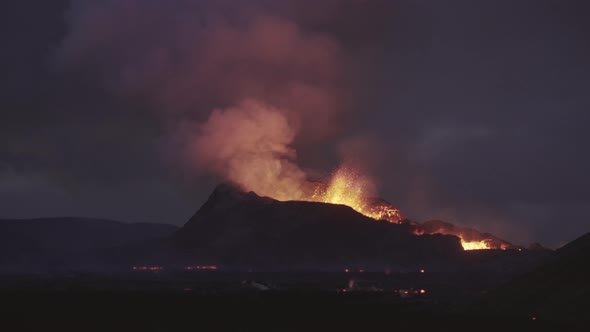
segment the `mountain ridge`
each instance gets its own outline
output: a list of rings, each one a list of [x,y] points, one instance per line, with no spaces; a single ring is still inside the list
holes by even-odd
[[[184,226],[174,234],[173,241],[180,250],[201,259],[227,264],[250,265],[277,265],[289,267],[324,266],[410,264],[437,258],[449,257],[462,251],[459,239],[448,235],[414,235],[410,226],[380,221],[367,217],[344,205],[302,201],[279,201],[266,197],[261,197],[252,192],[244,192],[238,187],[223,183],[215,189],[207,201]]]

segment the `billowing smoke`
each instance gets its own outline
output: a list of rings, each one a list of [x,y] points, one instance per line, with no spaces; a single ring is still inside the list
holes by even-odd
[[[195,128],[190,128],[181,138],[187,145],[183,150],[186,154],[184,160],[192,161],[194,165],[199,165],[206,170],[225,176],[230,180],[258,193],[284,200],[301,198],[301,186],[305,179],[305,173],[292,161],[296,158],[295,151],[288,146],[293,142],[296,133],[285,116],[280,110],[253,100],[247,100],[234,107],[223,110],[219,109],[212,112],[207,122]]]
[[[177,163],[200,174],[207,173],[224,177],[260,194],[283,199],[299,199],[307,175],[295,164],[296,154],[292,144],[316,146],[323,140],[334,136],[341,125],[342,114],[348,111],[347,72],[343,53],[335,36],[301,26],[282,10],[290,6],[236,5],[231,11],[223,4],[214,4],[204,1],[180,1],[167,5],[157,1],[75,1],[69,14],[70,31],[57,53],[57,62],[62,69],[71,70],[82,67],[93,67],[108,89],[127,98],[136,98],[155,111],[167,130],[164,138]]]

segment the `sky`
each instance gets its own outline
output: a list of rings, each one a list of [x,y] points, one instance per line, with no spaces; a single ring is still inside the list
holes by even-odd
[[[199,208],[219,181],[234,180],[263,193],[276,188],[285,199],[299,195],[289,189],[305,180],[321,179],[344,163],[355,165],[374,181],[375,193],[397,206],[407,216],[417,221],[440,219],[490,232],[520,245],[537,241],[554,248],[590,231],[590,158],[586,144],[590,141],[590,41],[590,6],[586,1],[508,0],[491,1],[357,0],[156,1],[74,1],[59,0],[3,2],[0,96],[0,218],[26,218],[56,216],[86,216],[134,222],[158,222],[182,225]]]

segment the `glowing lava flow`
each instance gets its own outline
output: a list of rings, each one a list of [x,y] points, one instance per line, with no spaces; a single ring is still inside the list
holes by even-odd
[[[342,204],[350,207],[362,214],[377,220],[386,220],[393,223],[399,223],[403,217],[398,209],[388,205],[382,204],[372,204],[369,199],[372,189],[372,185],[369,180],[360,176],[355,172],[346,168],[339,168],[333,176],[327,188],[317,187],[311,198],[312,201],[335,204]]]
[[[464,250],[507,249],[506,243],[496,246],[488,238],[474,240],[472,235],[468,237],[471,241],[467,241],[461,232],[449,230],[442,228],[426,231],[428,229],[417,223],[406,220],[399,210],[388,203],[380,199],[370,198],[374,190],[372,183],[368,178],[362,176],[354,170],[344,167],[340,167],[333,175],[328,185],[318,185],[315,189],[313,195],[306,200],[327,203],[345,205],[368,217],[378,220],[385,220],[391,223],[401,224],[405,221],[415,229],[413,231],[415,235],[435,234],[444,234],[453,235],[459,237],[462,246]]]
[[[460,236],[462,246],[464,250],[475,250],[492,249],[490,245],[485,240],[479,241],[467,241],[463,240]]]

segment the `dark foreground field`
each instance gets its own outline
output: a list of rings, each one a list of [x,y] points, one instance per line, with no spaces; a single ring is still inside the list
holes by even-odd
[[[535,320],[530,317],[489,315],[466,308],[452,307],[388,299],[381,294],[340,294],[317,292],[281,292],[214,295],[167,293],[115,292],[54,292],[19,292],[2,294],[3,326],[10,326],[10,331],[168,331],[172,330],[205,331],[223,330],[238,331],[366,331],[377,330],[394,331],[402,328],[414,331],[563,331],[583,329],[581,324]]]
[[[401,329],[415,331],[557,331],[585,330],[583,317],[579,320],[565,320],[539,315],[526,309],[512,310],[509,303],[486,301],[490,284],[483,277],[421,273],[386,274],[380,273],[227,273],[214,272],[202,273],[161,273],[132,273],[114,276],[81,275],[65,277],[23,277],[3,279],[0,288],[0,304],[2,308],[2,324],[10,328],[5,331],[169,331],[173,330],[202,331],[228,330],[233,331],[393,331]],[[273,288],[266,290],[257,289],[250,284],[251,280],[258,280]],[[365,288],[346,288],[352,278]],[[404,296],[399,290],[410,290],[410,296]]]
[[[431,271],[428,267],[408,268],[396,270],[367,271],[356,268],[328,272],[308,271],[259,272],[216,269],[197,270],[176,267],[132,268],[116,271],[75,272],[63,270],[40,273],[0,275],[0,331],[221,331],[394,331],[398,330],[417,331],[590,331],[590,250],[590,233],[561,248],[528,271],[514,269],[518,264],[483,264],[479,262],[498,254],[485,252],[470,256],[472,264],[459,264],[460,269],[445,268]],[[505,252],[502,257],[522,257],[520,252]]]

